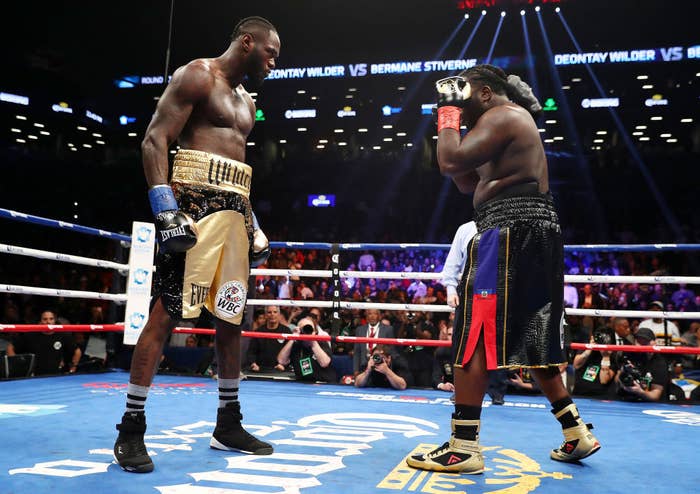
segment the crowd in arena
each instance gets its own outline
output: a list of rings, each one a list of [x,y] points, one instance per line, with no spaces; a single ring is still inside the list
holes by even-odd
[[[300,342],[245,337],[242,371],[249,378],[265,378],[278,374],[293,379],[401,389],[415,387],[452,391],[449,347],[353,344],[338,341]],[[568,350],[568,365],[561,365],[562,374],[574,394],[610,399],[687,402],[698,398],[697,378],[700,362],[697,355],[596,351]],[[277,305],[247,307],[243,330],[261,332],[451,340],[453,314],[448,312],[341,309],[339,322],[333,322],[331,309],[320,307],[305,308]],[[0,352],[9,355],[35,354],[32,375],[98,371],[128,366],[132,347],[122,345],[120,333],[1,333]],[[597,318],[567,315],[565,321],[565,342],[644,345],[700,346],[700,322],[692,319]],[[572,308],[694,312],[700,310],[700,295],[684,284],[605,283],[565,284],[565,306]],[[2,324],[101,324],[121,321],[123,309],[105,301],[2,294]],[[614,253],[581,251],[566,253],[565,270],[566,274],[639,275],[662,276],[684,271],[693,258],[679,254]],[[409,276],[394,280],[352,277],[341,279],[341,299],[346,301],[446,305],[446,291],[438,274],[434,280],[420,280]],[[343,253],[340,268],[349,271],[441,273],[447,250],[405,249]],[[216,376],[213,336],[173,333],[161,363],[160,372]],[[111,292],[116,276],[104,270],[78,270],[54,263],[36,263],[34,268],[24,268],[22,277],[13,280],[18,284],[63,287],[99,292]],[[250,299],[332,301],[330,278],[256,275],[250,279]],[[260,267],[309,270],[330,269],[332,259],[326,250],[274,249],[266,265]],[[537,388],[526,369],[512,369],[496,373],[496,379],[508,393],[538,393]],[[180,326],[213,327],[205,314],[197,322],[183,321]],[[630,374],[640,386],[624,386]]]

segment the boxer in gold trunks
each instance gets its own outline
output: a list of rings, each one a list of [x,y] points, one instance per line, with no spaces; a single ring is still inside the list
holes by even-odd
[[[558,366],[564,362],[561,328],[563,297],[563,246],[560,225],[549,188],[546,156],[534,118],[542,109],[529,86],[515,76],[507,76],[500,67],[480,65],[435,83],[438,94],[438,161],[441,173],[452,178],[462,193],[473,193],[477,233],[468,244],[469,260],[459,287],[460,303],[456,310],[453,338],[455,404],[449,441],[429,453],[407,457],[408,465],[419,469],[477,474],[484,472],[484,462],[479,443],[481,405],[488,383],[487,370],[527,367],[552,405],[552,412],[563,428],[564,442],[549,453],[553,460],[575,462],[596,452],[600,445],[580,416],[561,380]],[[460,132],[462,118],[470,131],[462,138]]]
[[[126,402],[126,411],[117,427],[119,434],[114,447],[115,459],[125,471],[143,473],[154,469],[144,444],[146,397],[169,335],[179,320],[197,318],[203,307],[215,317],[219,401],[216,427],[210,442],[212,448],[262,455],[272,454],[273,446],[257,439],[242,428],[238,391],[240,376],[240,326],[246,301],[249,267],[263,262],[269,253],[267,242],[254,217],[249,200],[252,170],[245,162],[246,140],[255,122],[255,105],[242,83],[261,84],[273,68],[280,51],[280,39],[275,27],[268,20],[258,17],[247,17],[235,26],[229,48],[220,57],[195,60],[177,69],[160,99],[142,144],[143,164],[159,242],[156,264],[155,290],[151,312],[134,350]],[[175,157],[169,184],[168,149],[177,140],[180,147]]]

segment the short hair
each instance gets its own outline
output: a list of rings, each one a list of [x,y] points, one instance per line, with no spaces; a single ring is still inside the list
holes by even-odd
[[[238,22],[233,31],[231,38],[232,41],[236,39],[240,36],[247,33],[251,35],[251,31],[261,28],[277,32],[277,30],[272,23],[263,17],[255,16],[251,16],[245,18]]]

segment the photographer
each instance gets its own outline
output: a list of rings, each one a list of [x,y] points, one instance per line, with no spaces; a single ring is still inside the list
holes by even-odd
[[[414,385],[418,387],[431,387],[432,383],[433,359],[433,349],[429,347],[419,346],[404,346],[401,351],[406,359],[407,363],[413,378]],[[397,332],[397,338],[402,339],[437,339],[438,335],[438,330],[426,317],[425,312],[405,312],[400,311],[398,315],[400,323]]]
[[[635,353],[623,355],[621,369],[616,373],[615,382],[619,385],[618,394],[622,399],[637,401],[661,401],[664,397],[664,390],[669,378],[666,361],[663,355],[658,353]],[[655,336],[652,330],[648,328],[640,328],[635,335],[636,345],[652,345],[655,341]]]
[[[617,364],[611,360],[612,351],[598,351],[588,349],[577,353],[573,360],[575,375],[574,394],[579,395],[601,397],[609,397],[613,388],[612,384],[617,370]],[[606,327],[597,329],[591,336],[590,343],[613,345],[615,341],[614,331]]]
[[[390,354],[387,346],[377,344],[368,360],[365,370],[356,376],[355,381],[355,387],[385,387],[403,390],[412,385],[412,377],[405,359],[399,354]]]
[[[286,366],[291,363],[297,379],[307,381],[323,381],[333,383],[337,382],[335,371],[331,365],[331,348],[329,342],[288,340],[278,353],[277,359],[279,366]],[[300,319],[297,326],[291,333],[295,334],[316,335],[321,334],[328,335],[324,331],[319,329],[317,320],[308,313],[304,313]]]

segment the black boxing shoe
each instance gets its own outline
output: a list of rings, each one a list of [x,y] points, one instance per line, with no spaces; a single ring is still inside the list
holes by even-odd
[[[122,423],[115,425],[119,433],[114,446],[114,455],[115,459],[121,468],[127,472],[146,473],[153,471],[154,467],[153,463],[148,454],[144,441],[144,434],[146,430],[145,414],[141,412],[126,412],[122,418]]]
[[[240,412],[240,402],[230,402],[224,407],[217,410],[217,423],[210,442],[210,447],[214,449],[229,451],[236,451],[248,454],[259,455],[269,455],[273,453],[273,447],[269,444],[259,440],[245,430],[241,424],[242,416]]]

